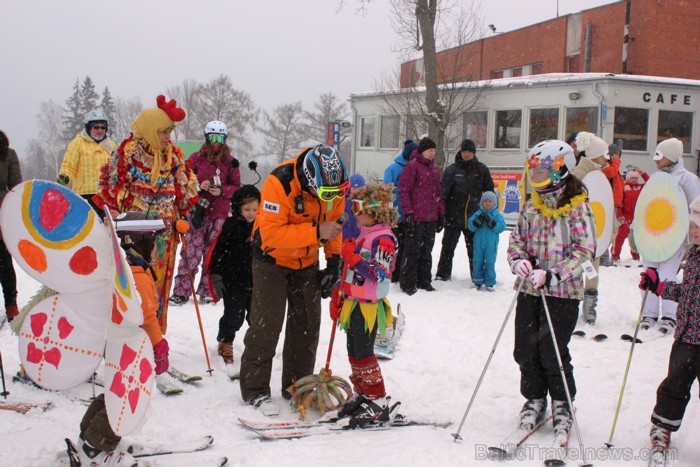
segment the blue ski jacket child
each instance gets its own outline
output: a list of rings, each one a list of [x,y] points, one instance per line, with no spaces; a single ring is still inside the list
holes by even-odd
[[[493,287],[496,282],[495,264],[496,260],[499,236],[506,228],[505,219],[498,209],[498,201],[496,195],[491,190],[482,194],[479,204],[479,209],[468,219],[468,229],[474,233],[474,251],[472,281],[477,287],[482,285]],[[488,199],[492,201],[494,207],[488,210],[483,207],[483,202]]]

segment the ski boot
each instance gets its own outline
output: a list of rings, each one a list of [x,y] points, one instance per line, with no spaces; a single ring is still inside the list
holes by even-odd
[[[643,317],[642,321],[640,326],[641,330],[645,331],[648,330],[656,324],[657,320],[657,318],[649,317]]]
[[[525,402],[520,412],[520,429],[526,431],[532,431],[539,424],[543,422],[547,406],[547,400],[543,398],[544,399],[530,399]]]
[[[573,420],[570,407],[567,401],[556,400],[552,400],[553,426],[554,428],[555,438],[562,440],[562,447],[565,447],[565,443],[567,442]]]
[[[79,461],[81,467],[85,466],[92,467],[134,467],[138,466],[137,460],[130,454],[126,448],[122,449],[121,444],[111,451],[104,451],[94,447],[80,435],[77,447]]]
[[[188,302],[188,298],[180,295],[172,295],[169,300],[170,304],[177,306],[181,306]]]
[[[668,454],[671,433],[669,429],[653,424],[650,432],[651,448],[650,465],[664,465],[666,459]]]
[[[675,330],[676,326],[676,322],[674,319],[667,317],[661,317],[660,324],[658,328],[658,332],[665,335],[673,334]]]
[[[400,403],[391,404],[391,398],[387,396],[372,400],[368,399],[360,394],[361,403],[350,416],[347,427],[351,429],[358,428],[364,428],[372,426],[379,426],[390,423],[397,411]]]
[[[596,306],[597,308],[598,295],[598,291],[594,289],[588,289],[584,291],[583,310],[583,317],[585,322],[590,325],[594,325],[597,317]]]

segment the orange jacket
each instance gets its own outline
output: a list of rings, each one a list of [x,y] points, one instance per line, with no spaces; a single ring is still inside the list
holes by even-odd
[[[613,194],[614,206],[617,208],[621,208],[623,203],[624,189],[624,181],[619,172],[621,162],[619,158],[613,158],[607,167],[603,168],[602,171],[609,180],[611,180]]]
[[[131,265],[131,269],[134,279],[136,288],[141,298],[141,305],[144,317],[144,321],[141,327],[145,330],[154,346],[158,344],[163,338],[159,324],[156,315],[158,308],[158,298],[155,283],[152,277],[148,271],[143,269],[143,267]]]
[[[297,157],[283,162],[276,167],[265,180],[261,192],[261,204],[256,216],[252,234],[252,242],[254,257],[265,260],[272,260],[275,264],[292,269],[301,269],[312,265],[318,261],[319,250],[321,245],[319,236],[318,225],[327,221],[336,221],[344,211],[344,198],[337,198],[330,202],[326,202],[302,189],[297,163],[301,163],[307,150],[303,150]],[[339,256],[343,239],[339,236],[324,245],[326,257]],[[297,199],[303,207],[303,212],[297,212]]]

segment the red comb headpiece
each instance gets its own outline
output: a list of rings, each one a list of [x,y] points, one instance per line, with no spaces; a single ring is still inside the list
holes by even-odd
[[[166,102],[166,99],[164,95],[157,95],[157,106],[167,114],[170,119],[174,122],[179,122],[183,120],[186,116],[186,112],[181,108],[177,107],[176,99],[172,99]]]

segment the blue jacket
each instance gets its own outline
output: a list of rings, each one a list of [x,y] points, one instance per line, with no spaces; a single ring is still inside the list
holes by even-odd
[[[499,239],[499,235],[506,229],[506,223],[504,218],[496,206],[489,210],[479,209],[468,219],[468,226],[469,230],[474,232],[473,266],[472,279],[474,284],[492,286],[496,285],[496,278],[495,265]],[[492,228],[488,226],[487,222],[483,222],[480,227],[476,227],[473,222],[483,213],[487,214],[492,219],[496,221],[496,225]]]
[[[392,183],[394,187],[393,190],[395,197],[393,204],[398,210],[400,216],[399,220],[401,220],[402,212],[400,206],[400,202],[398,188],[399,178],[407,162],[400,152],[394,159],[394,163],[388,166],[384,174],[384,183]]]

